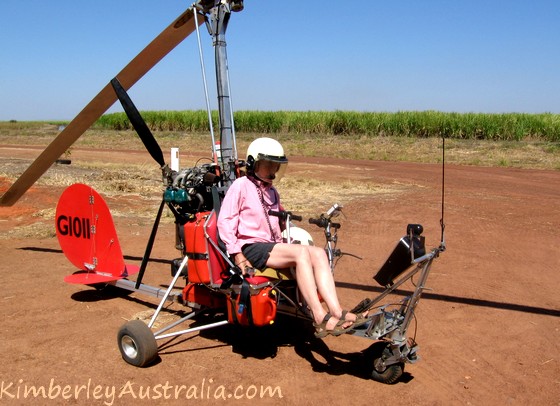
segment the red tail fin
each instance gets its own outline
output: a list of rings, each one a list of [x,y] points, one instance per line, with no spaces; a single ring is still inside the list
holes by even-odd
[[[60,197],[56,211],[56,232],[61,248],[72,264],[81,270],[64,278],[67,283],[91,284],[102,283],[117,280],[138,272],[138,266],[125,265],[121,249],[110,212],[106,203],[94,189],[84,184],[74,184],[66,189]]]

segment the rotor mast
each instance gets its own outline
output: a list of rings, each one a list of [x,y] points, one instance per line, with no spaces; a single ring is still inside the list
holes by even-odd
[[[221,160],[223,168],[230,180],[235,180],[235,175],[234,166],[237,159],[237,154],[235,138],[235,132],[233,120],[233,111],[230,96],[230,91],[226,44],[226,32],[228,24],[232,11],[237,12],[243,9],[243,0],[212,0],[210,1],[199,1],[199,4],[208,15],[207,27],[213,39],[213,44],[215,52],[215,62],[219,119]]]

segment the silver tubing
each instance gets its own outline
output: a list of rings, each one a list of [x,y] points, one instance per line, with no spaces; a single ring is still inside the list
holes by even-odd
[[[215,138],[213,126],[212,117],[209,98],[207,81],[206,77],[204,59],[201,41],[200,32],[198,24],[196,24],[196,30],[199,52],[200,63],[204,90],[206,106],[212,143],[213,159],[216,154]]]
[[[333,242],[331,238],[327,238],[327,249],[328,261],[330,265],[331,271],[331,272],[334,276],[335,267],[334,254]],[[329,236],[332,236],[331,229],[331,225],[330,221],[329,221],[325,230],[325,234]]]
[[[286,220],[286,231],[287,243],[290,244],[292,243],[291,238],[291,217],[288,213]]]
[[[231,96],[231,92],[229,72],[229,68],[227,64],[226,62],[226,64],[227,86],[230,99],[230,103],[229,105],[230,109],[231,129],[232,133],[232,137],[233,159],[237,161],[238,157],[236,141],[235,125],[234,118],[234,110]]]
[[[426,288],[426,283],[431,267],[434,258],[430,258],[423,266],[420,275],[418,283],[416,288],[408,303],[407,309],[405,313],[405,317],[400,328],[400,330],[403,335],[405,334],[419,300],[422,293]]]
[[[411,264],[418,264],[423,262],[427,260],[433,259],[439,251],[438,249],[434,249],[434,250],[418,258],[412,260]]]
[[[179,320],[176,321],[154,333],[154,336],[157,336],[188,320],[195,316],[198,312],[193,311],[184,317]]]
[[[212,8],[212,13],[210,18],[215,56],[216,79],[218,102],[218,108],[220,128],[220,142],[221,158],[223,163],[231,163],[233,158],[233,141],[229,91],[227,67],[226,32],[230,16],[230,3],[224,0],[219,4]],[[224,174],[227,175],[224,179],[224,183],[231,183],[235,178],[235,172],[231,170],[233,168],[224,168]]]
[[[152,327],[164,304],[175,285],[176,282],[181,275],[182,271],[186,264],[188,260],[188,256],[185,256],[182,262],[166,292],[154,314],[147,327]]]
[[[373,308],[373,305],[377,303],[390,294],[407,281],[414,275],[420,271],[421,266],[417,266],[403,276],[391,286],[387,288],[378,296],[373,300],[369,303],[369,308]]]
[[[214,242],[210,236],[207,231],[207,225],[213,216],[217,215],[215,211],[216,210],[212,210],[205,222],[203,230],[206,241],[211,244],[214,249],[218,252],[227,263],[230,267],[235,268],[235,264],[230,260],[229,256],[226,255],[218,245],[216,242]]]
[[[151,286],[145,284],[141,284],[137,290],[135,287],[136,282],[126,279],[121,279],[109,284],[119,288],[127,290],[132,292],[136,292],[149,295],[154,297],[158,299],[164,297],[164,289]],[[167,298],[171,303],[177,300],[175,300],[168,297]]]
[[[157,340],[172,337],[181,335],[193,332],[200,331],[216,327],[227,324],[229,323],[227,319],[222,321],[202,326],[192,328],[162,335],[155,336],[156,341]]]

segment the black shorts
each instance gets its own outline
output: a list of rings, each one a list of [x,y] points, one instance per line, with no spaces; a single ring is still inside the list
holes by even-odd
[[[266,264],[270,256],[270,254],[276,243],[254,243],[252,244],[248,244],[242,247],[242,252],[245,257],[251,263],[254,268],[262,270],[266,268]]]

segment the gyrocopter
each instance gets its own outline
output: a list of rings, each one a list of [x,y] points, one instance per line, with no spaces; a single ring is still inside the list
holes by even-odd
[[[216,224],[221,202],[232,182],[242,175],[246,162],[238,157],[230,94],[225,35],[232,13],[243,11],[243,0],[199,0],[177,18],[109,82],[63,130],[4,194],[0,201],[3,206],[13,205],[85,131],[118,100],[149,153],[161,168],[163,183],[162,197],[140,266],[125,264],[109,208],[99,193],[83,183],[72,185],[62,193],[56,209],[55,227],[62,250],[78,271],[66,277],[65,282],[93,286],[108,285],[158,298],[159,304],[148,324],[138,319],[129,321],[119,329],[117,343],[124,361],[138,367],[149,366],[158,357],[158,341],[234,323],[243,326],[267,326],[274,322],[278,314],[296,317],[311,323],[312,319],[290,269],[259,269],[247,276],[232,262],[218,236]],[[127,93],[137,81],[191,33],[196,32],[200,48],[200,27],[206,25],[214,46],[219,118],[219,144],[215,138],[207,92],[206,96],[213,157],[212,162],[185,169],[169,167],[157,142]],[[405,364],[418,361],[416,341],[408,332],[433,262],[445,248],[442,203],[441,244],[432,250],[426,250],[421,224],[407,224],[403,236],[374,278],[384,289],[377,297],[361,301],[350,311],[368,314],[366,323],[345,333],[374,341],[368,354],[368,374],[373,380],[393,384],[402,376]],[[172,279],[167,289],[146,285],[143,281],[164,207],[171,211],[175,220],[175,245],[181,256],[172,263]],[[326,240],[325,248],[333,273],[336,260],[342,254],[337,248],[339,223],[335,222],[343,208],[336,203],[324,213],[309,219],[309,223],[322,229]],[[309,234],[292,223],[303,219],[290,211],[269,212],[286,223],[285,239],[291,243],[313,244]],[[179,303],[189,310],[183,318],[156,329],[155,323],[167,302]],[[384,304],[383,299],[417,275],[413,293],[396,304]],[[208,323],[189,323],[199,316],[213,314]],[[204,61],[200,52],[205,90]]]

